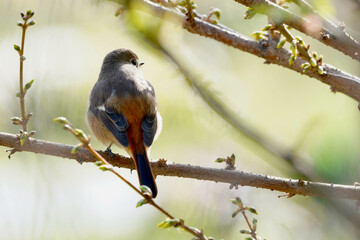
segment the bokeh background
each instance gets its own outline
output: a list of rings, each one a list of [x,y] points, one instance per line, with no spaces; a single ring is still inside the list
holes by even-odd
[[[156,91],[163,120],[163,132],[152,147],[152,159],[164,158],[172,162],[220,168],[225,167],[213,161],[217,158],[236,154],[236,169],[263,174],[287,177],[295,177],[285,164],[251,142],[218,117],[186,83],[183,77],[169,60],[139,38],[134,29],[129,27],[127,13],[119,17],[114,16],[118,5],[112,2],[84,0],[0,0],[0,131],[17,133],[20,127],[11,125],[10,117],[20,115],[18,100],[15,95],[18,90],[18,56],[13,47],[13,43],[20,44],[21,32],[15,23],[20,20],[19,12],[34,9],[36,25],[27,30],[25,49],[25,82],[36,79],[26,98],[27,110],[34,113],[29,125],[31,130],[36,130],[36,138],[71,144],[76,144],[76,139],[52,121],[54,117],[65,116],[76,126],[88,132],[85,116],[89,93],[97,78],[104,56],[113,49],[124,47],[134,50],[145,64],[142,68],[147,79],[151,81]],[[264,60],[214,41],[188,33],[178,25],[164,21],[160,37],[214,92],[245,121],[268,138],[285,147],[296,147],[300,139],[304,139],[299,150],[310,156],[312,169],[326,181],[351,185],[359,179],[360,142],[359,113],[356,102],[345,95],[332,93],[327,85],[278,66],[263,64]],[[100,171],[95,165],[87,163],[80,165],[76,161],[29,153],[17,153],[9,160],[4,147],[0,147],[0,239],[192,239],[187,233],[177,229],[163,230],[155,227],[165,217],[149,206],[135,208],[139,197],[112,174]],[[258,234],[267,239],[357,239],[353,226],[320,199],[308,197],[278,198],[282,193],[246,187],[230,190],[229,185],[181,178],[158,176],[157,180],[159,191],[157,201],[174,215],[185,220],[188,225],[204,229],[206,235],[221,239],[244,239],[238,230],[246,228],[244,219],[239,216],[232,220],[231,215],[235,208],[229,200],[239,195],[245,204],[258,209]],[[267,23],[266,17],[260,15],[251,20],[242,19],[246,8],[232,1],[197,0],[198,12],[207,13],[212,6],[222,9],[221,23],[249,36],[253,31],[261,30]],[[359,7],[354,0],[334,1],[314,1],[328,16],[345,22],[350,32],[359,37]],[[314,50],[324,55],[324,61],[353,74],[360,76],[359,63],[304,36]],[[125,169],[119,169],[121,173],[137,185],[137,175]],[[159,19],[139,10],[139,18],[146,17],[149,24]],[[93,139],[92,144],[99,149],[106,148]],[[113,151],[125,154],[122,150],[113,147]],[[355,203],[348,201],[348,205],[355,209]]]

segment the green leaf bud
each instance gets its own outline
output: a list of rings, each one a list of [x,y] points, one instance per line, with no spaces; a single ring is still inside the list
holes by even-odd
[[[315,58],[311,57],[309,61],[309,62],[312,67],[316,67],[317,66],[317,62],[316,62]]]
[[[63,125],[67,124],[71,126],[70,122],[64,117],[58,117],[54,119],[53,120],[53,121],[61,124],[65,124]]]
[[[21,50],[19,46],[15,44],[14,45],[14,49],[19,52]]]
[[[283,47],[286,42],[286,39],[285,38],[280,41],[279,42],[276,48],[278,49],[282,47]]]
[[[25,93],[29,88],[30,90],[30,88],[32,85],[34,81],[34,79],[32,79],[32,80],[25,84],[24,89]]]

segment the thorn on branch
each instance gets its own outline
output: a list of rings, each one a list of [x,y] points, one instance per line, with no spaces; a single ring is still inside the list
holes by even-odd
[[[237,190],[239,186],[238,183],[234,182],[235,183],[231,183],[229,187],[231,189],[235,188]]]
[[[8,156],[9,159],[11,159],[11,155],[12,155],[17,152],[21,150],[14,148],[13,149],[9,149],[5,151],[8,152],[10,152]]]

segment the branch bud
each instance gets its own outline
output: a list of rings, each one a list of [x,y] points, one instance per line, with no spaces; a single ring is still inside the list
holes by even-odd
[[[82,145],[84,144],[80,143],[78,144],[72,148],[71,153],[71,154],[75,154],[76,153],[84,146]]]
[[[27,132],[22,132],[20,136],[20,144],[22,147],[28,138],[27,135]]]
[[[317,71],[319,75],[324,75],[324,73],[323,66],[319,65],[318,67],[317,65]]]
[[[289,65],[291,66],[294,62],[296,58],[296,56],[295,55],[291,55],[289,59]]]
[[[12,124],[17,125],[21,125],[23,121],[22,120],[20,117],[13,117],[11,118]]]
[[[29,22],[28,25],[29,26],[35,25],[36,22],[32,20],[32,21]]]
[[[276,48],[278,49],[282,47],[283,47],[286,42],[286,39],[285,38],[281,40],[278,44]]]
[[[24,89],[25,93],[29,88],[30,90],[30,88],[32,85],[34,81],[34,79],[32,79],[32,80],[25,84]]]
[[[19,46],[16,44],[14,44],[14,49],[18,52],[21,50]]]
[[[309,61],[309,62],[312,67],[316,67],[317,63],[315,59],[316,58],[311,57]]]
[[[71,126],[71,123],[64,117],[60,117],[53,119],[53,121],[64,125],[66,124]]]
[[[143,205],[148,203],[147,199],[141,199],[141,200],[137,202],[136,207],[137,208]]]

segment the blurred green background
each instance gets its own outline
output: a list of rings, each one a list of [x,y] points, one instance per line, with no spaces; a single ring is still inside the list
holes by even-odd
[[[156,91],[163,120],[162,134],[153,145],[151,158],[164,158],[172,162],[220,168],[225,166],[213,162],[217,158],[236,154],[236,169],[263,174],[289,177],[294,176],[279,168],[283,163],[253,144],[218,117],[185,82],[182,76],[169,60],[140,39],[128,25],[126,13],[118,18],[114,16],[117,7],[115,3],[86,0],[2,0],[0,4],[0,102],[0,131],[16,133],[20,127],[11,125],[10,117],[20,115],[18,100],[15,95],[18,90],[18,55],[13,49],[13,43],[20,44],[21,32],[15,23],[20,20],[19,12],[34,9],[36,25],[27,30],[25,49],[25,81],[36,79],[26,98],[27,110],[35,113],[29,124],[31,130],[36,130],[36,138],[72,144],[77,140],[51,121],[54,117],[65,116],[77,127],[89,132],[85,122],[85,114],[90,90],[97,79],[103,58],[109,52],[119,47],[131,48],[146,63],[142,68],[147,79],[151,81]],[[345,95],[331,93],[327,85],[278,66],[263,64],[264,60],[234,49],[212,40],[193,35],[171,23],[165,21],[159,37],[203,80],[207,83],[226,104],[264,135],[286,147],[294,147],[305,131],[306,139],[300,150],[310,156],[312,169],[329,182],[353,185],[359,178],[360,142],[359,113],[356,102]],[[155,227],[165,217],[148,205],[135,209],[139,197],[112,174],[100,171],[94,165],[87,163],[80,165],[76,161],[29,153],[16,153],[9,161],[5,147],[0,147],[0,239],[191,239],[190,235],[180,230],[163,230]],[[357,239],[352,225],[323,204],[322,200],[308,197],[278,198],[282,193],[246,187],[230,190],[227,184],[159,176],[157,180],[159,191],[157,201],[174,215],[185,220],[188,225],[204,229],[206,235],[221,239],[244,239],[238,230],[247,228],[243,217],[230,218],[235,208],[228,199],[238,196],[248,205],[255,207],[258,212],[258,234],[267,239]],[[232,1],[197,0],[198,11],[206,14],[212,6],[222,9],[222,23],[248,36],[268,23],[263,15],[250,20],[242,19],[246,8]],[[341,1],[317,1],[328,15],[343,21],[352,33],[359,37],[359,7],[353,0]],[[314,50],[324,55],[324,61],[353,74],[360,76],[359,63],[304,36]],[[125,169],[119,169],[121,173],[137,185],[137,175]],[[139,11],[139,17],[146,15],[150,24],[158,18]],[[91,143],[98,149],[106,148],[94,139]],[[113,151],[125,154],[122,150],[113,147]]]

